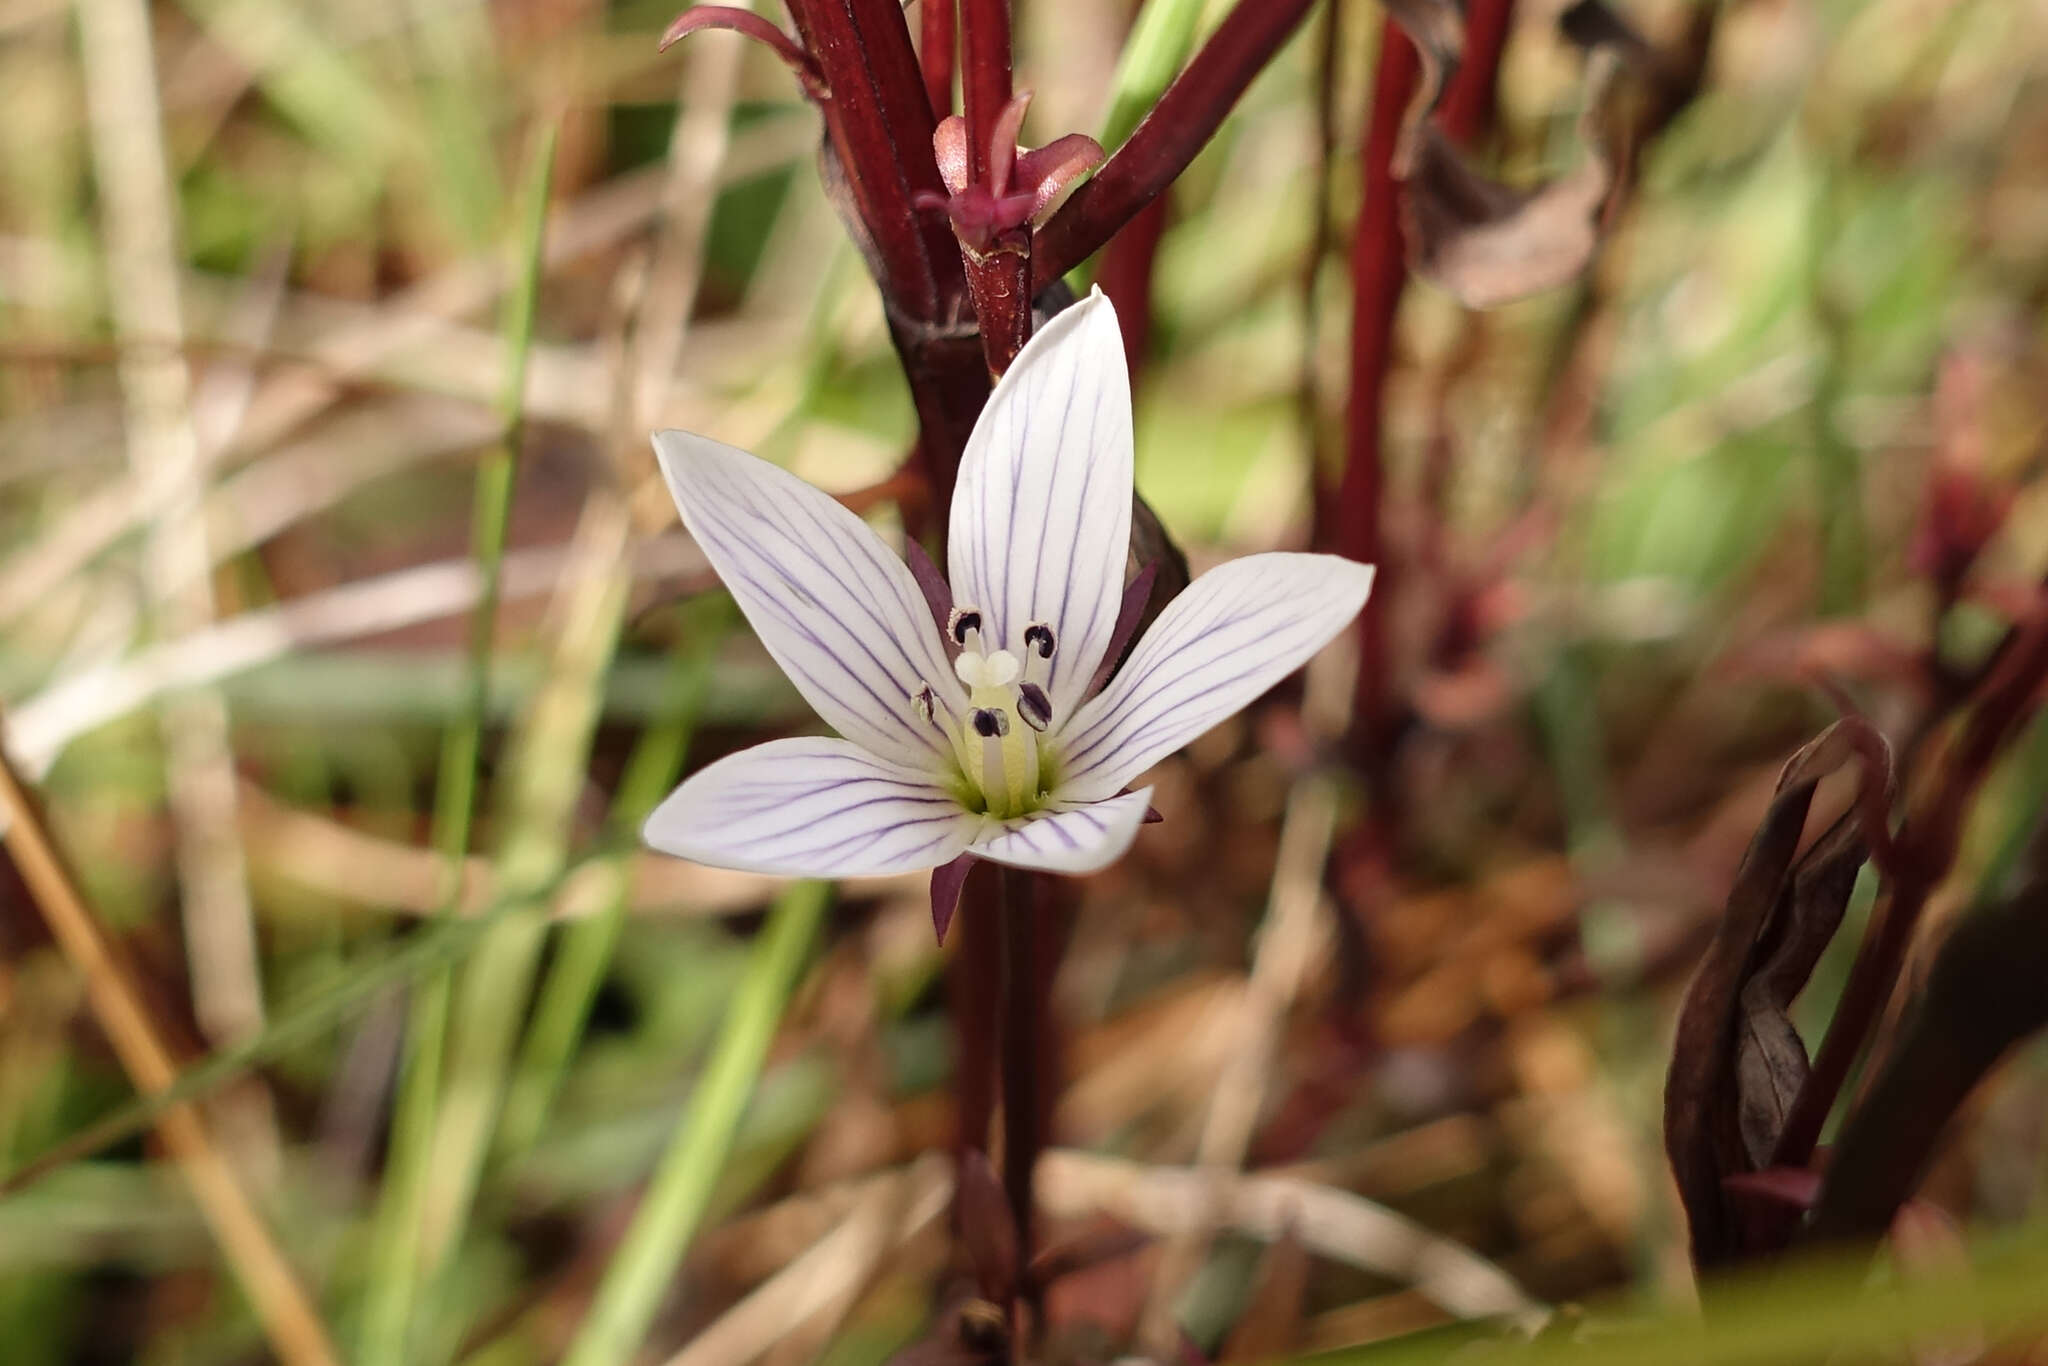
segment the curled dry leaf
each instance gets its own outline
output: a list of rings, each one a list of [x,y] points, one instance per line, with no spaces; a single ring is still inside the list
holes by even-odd
[[[1516,188],[1491,180],[1474,169],[1438,126],[1432,123],[1420,130],[1408,176],[1402,212],[1412,268],[1471,308],[1492,308],[1569,282],[1589,264],[1599,240],[1598,222],[1614,179],[1613,163],[1597,132],[1602,98],[1618,60],[1603,48],[1589,60],[1587,105],[1578,130],[1584,159],[1573,172],[1531,188]]]
[[[1394,177],[1405,181],[1412,172],[1429,117],[1434,113],[1461,61],[1464,41],[1464,20],[1461,6],[1449,0],[1383,0],[1384,8],[1416,47],[1421,69],[1415,92],[1404,115],[1392,162]]]
[[[1741,990],[1736,1050],[1739,1126],[1746,1156],[1754,1169],[1767,1168],[1790,1111],[1810,1071],[1809,1053],[1787,1013],[1839,927],[1858,873],[1869,854],[1856,811],[1843,815],[1812,847],[1793,870],[1789,888],[1765,926],[1753,958],[1753,972]]]
[[[1558,17],[1559,30],[1566,39],[1585,52],[1605,47],[1619,55],[1624,63],[1654,82],[1670,83],[1674,76],[1657,52],[1627,21],[1601,0],[1577,0]]]
[[[1691,986],[1680,1014],[1665,1096],[1665,1144],[1690,1224],[1694,1261],[1701,1267],[1723,1263],[1787,1235],[1786,1221],[1775,1211],[1760,1211],[1728,1183],[1767,1168],[1779,1132],[1808,1072],[1807,1054],[1786,1013],[1839,924],[1850,888],[1872,841],[1888,846],[1888,833],[1869,824],[1880,820],[1893,782],[1889,747],[1868,722],[1854,716],[1838,722],[1794,755],[1781,774],[1775,796],[1738,868],[1720,927]],[[1799,856],[1800,839],[1819,779],[1852,764],[1860,765],[1858,806]]]
[[[1581,0],[1562,17],[1566,36],[1588,52],[1585,107],[1580,122],[1581,162],[1574,171],[1531,187],[1514,187],[1494,180],[1475,169],[1444,131],[1434,114],[1463,51],[1463,17],[1450,0],[1389,0],[1387,10],[1416,46],[1423,69],[1416,93],[1405,115],[1393,162],[1394,175],[1406,184],[1402,213],[1410,267],[1473,309],[1498,306],[1566,283],[1584,271],[1598,245],[1600,218],[1617,180],[1616,158],[1600,133],[1616,72],[1630,67],[1654,83],[1664,75],[1655,53],[1626,23],[1595,0]]]

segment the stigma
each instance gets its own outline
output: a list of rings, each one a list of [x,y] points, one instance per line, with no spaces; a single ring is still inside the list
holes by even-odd
[[[973,606],[955,607],[945,627],[950,643],[960,651],[953,660],[954,672],[969,694],[965,714],[954,725],[953,745],[964,777],[979,792],[986,813],[1004,819],[1034,811],[1044,802],[1043,763],[1039,737],[1052,723],[1052,707],[1042,677],[1055,648],[1054,634],[1046,623],[1033,622],[1023,631],[1018,654],[984,640],[982,613]]]

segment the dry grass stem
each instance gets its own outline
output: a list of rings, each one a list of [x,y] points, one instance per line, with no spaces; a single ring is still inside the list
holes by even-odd
[[[478,315],[497,299],[507,280],[504,263],[492,254],[462,260],[384,301],[368,305],[296,292],[286,293],[270,352],[274,370],[257,387],[227,455],[265,450],[365,380],[459,395],[488,407],[503,367],[501,338],[489,328],[462,327],[457,320]],[[673,189],[667,166],[617,176],[551,213],[546,233],[544,267],[550,270],[616,247],[661,213]],[[607,387],[586,347],[537,346],[529,363],[528,412],[601,430],[608,415]],[[814,135],[804,118],[778,117],[758,121],[732,135],[710,182],[695,181],[707,208],[719,185],[745,180],[801,157],[814,146]],[[59,244],[20,236],[0,236],[0,290],[29,308],[54,311],[69,302],[57,290],[67,258]],[[190,273],[177,278],[190,337],[232,346],[236,339],[223,323],[233,312],[237,292],[214,277]],[[755,323],[700,328],[706,359],[738,356],[787,332]],[[151,332],[133,339],[138,350],[179,350],[182,334]]]
[[[78,8],[94,169],[102,201],[106,267],[116,337],[169,339],[172,348],[128,349],[117,369],[127,411],[129,465],[153,515],[143,577],[154,632],[174,636],[200,632],[214,620],[215,608],[203,505],[207,466],[194,411],[190,373],[179,345],[185,335],[179,295],[176,211],[162,139],[162,124],[148,9],[137,0],[82,0]],[[228,1046],[261,1031],[265,1015],[253,913],[235,811],[236,789],[226,707],[219,693],[200,687],[165,695],[159,707],[180,905],[194,1008],[202,1032],[217,1046]],[[278,1136],[263,1093],[246,1087],[224,1099],[222,1115],[243,1161],[275,1173]],[[221,428],[231,428],[245,402],[232,383],[214,389],[208,413]],[[244,307],[243,331],[263,331],[275,305],[262,302],[260,285],[253,326]]]
[[[1100,1212],[1165,1238],[1228,1231],[1270,1243],[1291,1234],[1313,1254],[1412,1285],[1449,1313],[1462,1318],[1506,1317],[1526,1325],[1539,1324],[1548,1312],[1501,1269],[1474,1252],[1381,1205],[1349,1192],[1287,1176],[1154,1166],[1064,1148],[1047,1152],[1037,1171],[1041,1207],[1055,1216],[1080,1218]]]
[[[905,1169],[863,1186],[855,1203],[831,1230],[720,1316],[666,1361],[665,1366],[748,1366],[802,1327],[814,1328],[817,1317],[839,1320],[886,1255],[931,1228],[945,1212],[951,1195],[951,1172],[946,1159],[931,1153]]]
[[[618,478],[598,480],[587,495],[548,616],[554,639],[549,676],[513,741],[506,839],[495,862],[495,878],[512,896],[539,898],[562,873],[568,854],[569,833],[603,690],[632,586],[630,547],[634,530],[624,451],[661,414],[696,294],[718,171],[726,156],[739,53],[725,44],[693,53],[661,199],[660,234],[638,298],[627,300],[627,365],[596,393],[612,403],[609,429]],[[430,1166],[435,1176],[425,1195],[419,1223],[426,1268],[437,1268],[461,1235],[505,1100],[508,1069],[516,1052],[518,1027],[545,942],[545,918],[524,914],[491,929],[460,981],[445,1087],[436,1117]]]
[[[244,836],[257,872],[382,915],[432,915],[441,909],[447,863],[430,849],[372,835],[327,817],[286,807],[254,786],[244,785],[241,806]],[[547,915],[554,920],[577,920],[601,913],[612,902],[616,881],[622,878],[626,909],[631,913],[701,916],[732,915],[760,911],[787,885],[784,879],[693,864],[645,851],[624,860],[599,855],[569,870],[547,903]],[[457,914],[476,915],[488,910],[496,897],[490,860],[476,855],[466,859]],[[847,879],[842,890],[850,899],[879,900],[915,895],[925,884],[917,875]]]
[[[494,433],[495,421],[474,405],[430,395],[402,395],[349,408],[237,471],[208,491],[205,510],[210,550],[216,563],[255,547],[294,524],[328,509],[361,487],[427,459],[475,448]],[[143,523],[151,511],[147,490],[138,479],[115,480],[72,507],[40,536],[0,565],[0,626],[10,625]]]
[[[226,1156],[212,1139],[197,1107],[181,1102],[164,1110],[156,1129],[178,1164],[230,1267],[249,1298],[279,1359],[288,1366],[340,1366],[324,1324]],[[0,818],[5,820],[5,845],[55,939],[83,977],[94,1013],[135,1086],[146,1095],[160,1094],[175,1082],[178,1070],[139,995],[120,969],[100,928],[80,896],[10,767],[0,758]]]
[[[223,621],[189,637],[165,642],[126,660],[100,666],[60,682],[16,707],[8,719],[5,741],[13,760],[33,775],[45,772],[72,740],[133,711],[168,691],[213,682],[306,649],[376,634],[459,614],[474,605],[482,585],[472,560],[441,561],[356,581]],[[509,552],[504,563],[501,598],[508,603],[552,593],[570,571],[571,552],[560,546]],[[674,535],[639,543],[627,559],[632,574],[648,578],[691,578],[707,572],[700,555],[686,537]]]
[[[1316,911],[1323,902],[1322,879],[1336,825],[1337,791],[1332,777],[1314,772],[1298,780],[1287,805],[1265,921],[1249,978],[1232,1004],[1229,1051],[1210,1098],[1197,1149],[1196,1164],[1216,1177],[1216,1193],[1209,1203],[1220,1219],[1231,1177],[1242,1164],[1265,1098],[1283,1021],[1308,974],[1322,937]],[[1207,1255],[1211,1234],[1199,1227],[1167,1244],[1158,1263],[1141,1333],[1164,1353],[1178,1337],[1173,1302]]]

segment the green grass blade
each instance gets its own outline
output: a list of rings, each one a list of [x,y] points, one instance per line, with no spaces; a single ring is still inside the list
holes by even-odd
[[[600,913],[561,932],[508,1093],[497,1139],[500,1153],[522,1153],[536,1141],[586,1025],[594,1001],[611,962],[625,916],[630,852],[637,846],[639,826],[678,779],[710,683],[713,665],[729,624],[730,608],[723,598],[708,598],[693,604],[685,643],[673,657],[671,693],[679,702],[673,714],[646,730],[633,751],[610,812],[610,850],[600,861],[606,893]]]
[[[1864,601],[1868,574],[1860,452],[1843,430],[1843,408],[1849,395],[1852,322],[1825,269],[1830,246],[1841,241],[1844,191],[1840,172],[1821,166],[1813,213],[1817,220],[1806,259],[1806,280],[1811,308],[1822,340],[1820,368],[1811,400],[1813,486],[1819,531],[1821,615],[1845,615],[1857,611]]]
[[[185,0],[183,8],[210,38],[247,64],[264,96],[310,140],[369,182],[411,141],[411,134],[386,93],[343,49],[312,23],[299,6],[284,0]]]
[[[1885,1269],[1874,1273],[1867,1253],[1849,1250],[1786,1260],[1705,1283],[1700,1304],[1633,1321],[1603,1317],[1596,1331],[1567,1325],[1527,1342],[1483,1325],[1459,1325],[1388,1342],[1295,1358],[1296,1366],[1434,1366],[1453,1360],[1475,1366],[1641,1366],[1778,1366],[1782,1363],[1900,1358],[1904,1345],[1925,1343],[1951,1333],[1964,1342],[2010,1340],[2048,1325],[2048,1299],[2040,1290],[2048,1273],[2048,1247],[2039,1224],[2011,1235],[1979,1238],[1974,1263],[1905,1278]]]
[[[1148,0],[1141,9],[1123,49],[1113,77],[1109,105],[1098,140],[1112,152],[1124,142],[1182,68],[1192,50],[1204,7],[1203,0]]]
[[[1112,81],[1110,99],[1097,141],[1112,154],[1129,136],[1185,64],[1193,47],[1204,7],[1203,0],[1145,0],[1120,55]],[[1074,269],[1066,276],[1078,294],[1084,292],[1095,271],[1092,261]]]
[[[444,737],[435,801],[434,846],[450,866],[449,907],[459,893],[459,868],[468,851],[474,819],[478,761],[488,693],[490,656],[498,606],[500,571],[508,530],[514,467],[519,446],[527,360],[531,347],[556,130],[548,126],[532,158],[516,238],[519,273],[506,304],[502,327],[510,359],[501,395],[505,439],[485,457],[477,473],[472,516],[473,551],[484,585],[469,626],[469,694],[465,713]],[[417,987],[409,1015],[399,1095],[392,1123],[392,1149],[377,1216],[358,1356],[362,1362],[400,1366],[411,1357],[415,1298],[423,1249],[418,1233],[427,1206],[434,1159],[452,988],[450,973],[444,969],[428,974]]]
[[[91,1155],[149,1129],[168,1107],[200,1098],[254,1068],[310,1042],[344,1016],[389,989],[458,959],[511,905],[501,900],[478,917],[446,920],[410,936],[400,947],[351,970],[343,980],[314,989],[286,1010],[274,1012],[266,1029],[184,1071],[171,1088],[120,1107],[10,1172],[0,1182],[0,1195],[12,1194],[51,1169]]]
[[[491,221],[504,196],[491,152],[491,108],[502,78],[484,6],[473,2],[452,4],[442,0],[413,0],[410,32],[416,45],[423,76],[427,147],[433,170],[432,186],[448,217],[464,240],[474,245],[488,241]]]
[[[612,1366],[632,1359],[695,1232],[726,1161],[742,1113],[752,1093],[797,974],[819,929],[829,894],[826,883],[798,883],[775,904],[752,951],[747,972],[733,1000],[686,1117],[661,1162],[623,1242],[608,1267],[590,1311],[564,1361],[564,1366]]]

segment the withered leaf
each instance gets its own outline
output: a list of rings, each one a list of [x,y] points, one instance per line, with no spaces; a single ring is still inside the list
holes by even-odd
[[[1758,964],[1742,990],[1736,1068],[1741,1136],[1752,1169],[1768,1167],[1788,1116],[1810,1072],[1810,1056],[1787,1012],[1839,927],[1859,871],[1869,854],[1855,811],[1842,816],[1799,861],[1786,892],[1772,914],[1757,952]]]
[[[1438,130],[1426,129],[1403,207],[1412,268],[1472,309],[1493,308],[1568,283],[1584,270],[1599,243],[1597,220],[1613,180],[1605,153],[1593,152],[1575,172],[1530,190],[1517,189],[1488,180],[1473,169]]]
[[[1781,773],[1773,800],[1737,871],[1715,939],[1690,986],[1681,1010],[1665,1095],[1665,1145],[1689,1220],[1694,1260],[1702,1268],[1732,1259],[1748,1249],[1744,1217],[1730,1202],[1724,1182],[1768,1165],[1770,1147],[1804,1075],[1805,1052],[1783,1015],[1839,921],[1849,884],[1863,859],[1861,831],[1836,825],[1794,864],[1805,822],[1819,779],[1855,761],[1865,763],[1862,781],[1890,788],[1889,749],[1866,721],[1852,717],[1838,722],[1795,754]]]
[[[1464,20],[1461,6],[1449,0],[1382,0],[1383,7],[1416,47],[1421,69],[1416,89],[1404,114],[1391,166],[1396,179],[1406,179],[1414,165],[1429,116],[1433,114],[1461,61],[1464,41]]]
[[[1531,188],[1510,187],[1480,174],[1434,123],[1422,129],[1415,143],[1402,206],[1411,267],[1473,309],[1494,307],[1570,282],[1588,265],[1599,242],[1598,220],[1615,180],[1611,157],[1598,135],[1599,109],[1617,59],[1603,48],[1589,58],[1587,106],[1578,130],[1584,160],[1574,171]]]
[[[1664,77],[1663,63],[1658,54],[1630,23],[1601,0],[1576,0],[1559,16],[1558,25],[1562,35],[1580,49],[1589,52],[1602,47],[1614,50],[1626,65],[1653,79]]]

